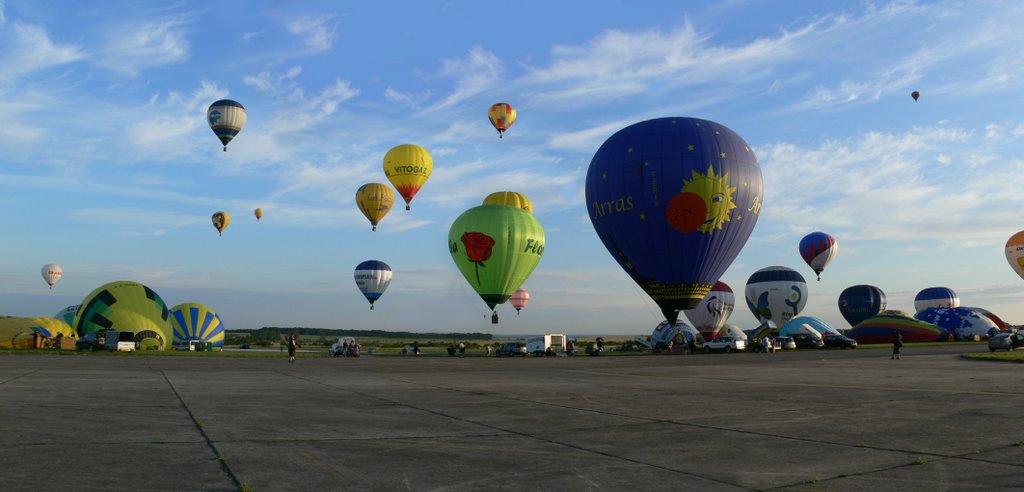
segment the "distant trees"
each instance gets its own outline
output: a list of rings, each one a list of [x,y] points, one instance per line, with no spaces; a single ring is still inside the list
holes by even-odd
[[[264,327],[254,331],[226,331],[226,343],[231,344],[233,340],[239,343],[246,341],[254,342],[263,341],[276,341],[287,335],[291,335],[325,337],[329,339],[335,339],[341,336],[383,338],[410,339],[457,339],[492,340],[494,335],[487,333],[465,333],[453,332],[449,333],[427,332],[428,333],[399,331],[334,329],[299,327]]]

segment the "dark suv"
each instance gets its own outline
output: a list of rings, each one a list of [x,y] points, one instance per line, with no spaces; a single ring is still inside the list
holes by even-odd
[[[857,348],[858,342],[851,338],[839,334],[825,335],[822,339],[826,347],[834,347],[846,349],[847,348]]]
[[[525,343],[517,342],[508,342],[498,347],[495,352],[495,355],[499,357],[505,355],[510,357],[519,355],[524,357],[528,355],[527,347]]]
[[[798,349],[807,349],[805,348],[818,349],[824,347],[823,339],[806,334],[795,334],[791,335]]]
[[[105,339],[101,336],[99,332],[94,332],[92,333],[86,333],[76,341],[75,348],[76,351],[86,350],[93,351],[105,349]]]

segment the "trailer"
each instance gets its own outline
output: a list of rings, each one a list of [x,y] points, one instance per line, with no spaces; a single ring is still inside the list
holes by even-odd
[[[546,335],[536,336],[528,338],[526,342],[527,348],[527,352],[536,356],[553,355],[565,353],[567,337],[563,334],[548,334]]]

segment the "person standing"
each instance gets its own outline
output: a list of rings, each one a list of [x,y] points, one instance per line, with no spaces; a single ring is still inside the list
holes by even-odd
[[[902,335],[900,331],[895,331],[893,335],[893,351],[891,359],[900,359],[901,346],[903,346]]]
[[[460,357],[464,357],[465,356],[466,346],[464,342],[460,341],[458,348],[459,355]]]
[[[288,345],[289,363],[294,363],[296,359],[296,352],[298,347],[296,334],[295,336],[294,334],[289,337],[288,341]]]
[[[572,340],[568,340],[566,343],[566,348],[565,346],[566,353],[570,356],[574,355],[573,354],[574,349],[574,345]]]
[[[415,356],[419,356],[421,353],[420,347],[418,341],[414,341],[413,348],[413,352]]]
[[[485,346],[486,350],[486,356],[488,356],[488,357],[492,355],[492,347],[489,343]]]

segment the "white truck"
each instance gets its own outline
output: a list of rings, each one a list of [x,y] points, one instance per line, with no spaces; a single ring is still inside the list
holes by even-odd
[[[567,337],[563,334],[548,334],[546,335],[536,336],[528,338],[526,342],[527,348],[527,352],[537,356],[542,356],[546,354],[559,354],[565,352]],[[550,353],[548,349],[552,349]]]

